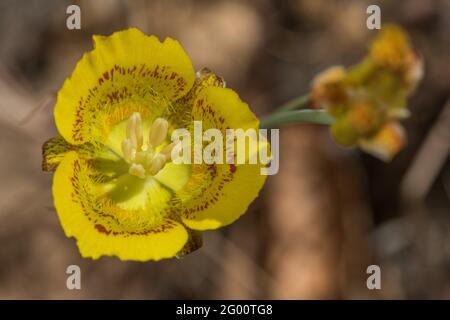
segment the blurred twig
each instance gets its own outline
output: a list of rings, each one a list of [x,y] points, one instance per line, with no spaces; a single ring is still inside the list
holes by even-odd
[[[21,126],[26,124],[40,111],[44,110],[50,106],[52,105],[56,98],[56,92],[52,92],[42,98],[38,105],[34,108],[27,114],[23,117],[23,119],[19,121],[18,125]]]
[[[401,191],[403,200],[410,202],[422,201],[426,197],[436,178],[444,165],[450,151],[450,98],[445,105],[435,124],[429,133],[408,170],[402,182]]]

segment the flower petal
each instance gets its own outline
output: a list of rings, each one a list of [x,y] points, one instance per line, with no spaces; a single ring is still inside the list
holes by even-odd
[[[200,93],[200,92],[209,87],[225,87],[225,81],[220,77],[216,75],[207,68],[203,68],[203,69],[197,72],[194,84],[189,92],[184,96],[175,102],[173,108],[169,109],[169,113],[167,117],[172,126],[176,128],[184,127],[188,126],[191,119],[191,113],[196,99]]]
[[[65,156],[59,165],[54,175],[53,192],[55,207],[66,235],[77,239],[77,243],[82,256],[96,259],[103,255],[117,256],[122,260],[158,260],[175,256],[183,247],[188,239],[188,234],[185,228],[179,223],[173,220],[167,215],[161,214],[160,219],[154,219],[150,225],[135,223],[134,228],[130,228],[131,224],[124,215],[129,214],[129,220],[134,219],[132,210],[126,210],[120,211],[120,207],[108,206],[95,193],[96,188],[89,179],[92,175],[87,162],[80,158],[76,152],[70,151]]]
[[[248,164],[246,165],[212,165],[209,170],[196,173],[202,175],[202,184],[200,189],[196,186],[195,190],[202,190],[202,192],[197,193],[187,201],[183,203],[182,214],[182,220],[185,225],[192,229],[199,230],[210,230],[225,226],[237,220],[241,215],[245,213],[249,205],[258,195],[260,190],[265,182],[266,176],[260,174],[260,166]]]
[[[242,215],[250,204],[257,196],[265,181],[266,176],[261,174],[262,164],[206,164],[193,164],[190,179],[182,190],[177,193],[182,203],[181,213],[183,223],[191,229],[200,230],[214,229],[230,224]],[[217,87],[208,87],[201,92],[195,101],[192,113],[192,120],[202,120],[203,130],[214,128],[219,129],[225,138],[227,129],[259,129],[259,121],[249,109],[247,104],[243,103],[235,92],[229,89]],[[259,150],[246,150],[251,153]]]
[[[397,122],[390,122],[383,127],[373,138],[369,139],[364,139],[359,142],[360,145],[363,150],[386,162],[391,161],[394,156],[405,146],[406,142],[406,135],[405,131],[401,125]]]
[[[55,111],[55,122],[60,133],[69,143],[80,144],[89,141],[103,141],[111,125],[128,118],[132,112],[138,111],[142,115],[157,114],[188,92],[193,84],[195,76],[191,60],[177,41],[167,38],[162,44],[155,36],[147,36],[134,27],[124,31],[117,32],[108,37],[94,36],[95,49],[85,54],[78,63],[70,78],[66,80],[58,95]]]
[[[412,48],[409,37],[403,29],[398,26],[387,24],[389,25],[384,25],[382,29],[370,46],[370,57],[378,64],[392,69],[393,70],[401,70],[409,66],[408,65],[415,56],[415,54]]]

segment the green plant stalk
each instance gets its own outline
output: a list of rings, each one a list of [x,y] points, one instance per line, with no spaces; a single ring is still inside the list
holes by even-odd
[[[282,125],[299,123],[327,125],[331,125],[334,121],[334,120],[325,110],[321,109],[302,109],[304,110],[284,111],[276,111],[261,121],[260,127],[265,129],[276,128]]]
[[[274,112],[279,112],[292,111],[294,110],[306,108],[310,102],[310,96],[309,94],[305,94],[305,95],[297,97],[289,101],[275,110]]]

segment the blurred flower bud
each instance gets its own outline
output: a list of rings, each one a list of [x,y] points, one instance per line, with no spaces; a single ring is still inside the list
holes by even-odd
[[[370,57],[378,66],[386,68],[393,72],[397,72],[402,78],[406,86],[412,91],[416,86],[418,82],[422,79],[424,71],[423,61],[420,55],[413,49],[408,36],[400,27],[393,25],[386,25],[372,43],[370,47],[369,54]]]
[[[313,80],[311,90],[311,99],[314,107],[323,108],[336,120],[330,129],[333,137],[337,143],[346,146],[358,145],[365,151],[385,161],[390,161],[394,155],[400,151],[406,143],[406,135],[402,127],[396,120],[408,117],[407,99],[417,86],[423,75],[423,60],[414,50],[407,35],[400,27],[392,25],[383,26],[382,30],[374,40],[369,49],[369,54],[358,64],[346,69],[341,66],[334,66],[318,74]]]

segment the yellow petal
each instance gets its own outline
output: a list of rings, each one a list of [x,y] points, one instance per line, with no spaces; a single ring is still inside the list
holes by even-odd
[[[190,191],[191,195],[188,200],[183,202],[182,213],[182,220],[185,225],[192,229],[199,230],[210,230],[225,226],[237,220],[241,215],[245,213],[249,205],[258,195],[260,190],[264,184],[266,176],[260,174],[260,167],[257,165],[233,165],[211,165],[207,171],[205,166],[194,165],[196,178],[202,180],[191,187],[188,182],[185,192]]]
[[[216,128],[220,130],[225,134],[225,129],[229,128],[234,129],[240,128],[245,130],[250,128],[257,129],[259,128],[259,121],[252,111],[251,111],[246,103],[242,102],[237,93],[232,90],[227,88],[217,87],[208,87],[201,91],[196,98],[192,112],[192,121],[202,121],[204,130],[211,128]]]
[[[96,259],[103,255],[110,256],[116,256],[123,260],[136,260],[140,261],[153,260],[158,260],[175,256],[184,246],[188,238],[187,230],[179,223],[162,214],[162,218],[149,225],[144,224],[140,225],[135,223],[134,228],[130,228],[132,224],[124,218],[128,214],[131,221],[134,213],[131,209],[120,212],[120,208],[107,205],[98,198],[98,194],[95,193],[96,187],[88,180],[92,172],[86,162],[80,158],[76,152],[72,151],[67,153],[59,165],[54,175],[53,192],[55,207],[65,233],[69,237],[75,237],[82,256]]]
[[[386,162],[391,161],[394,156],[406,145],[406,135],[405,131],[401,125],[397,122],[392,122],[385,125],[373,138],[369,139],[364,139],[359,142],[360,146],[364,151],[373,155],[377,157]]]
[[[66,80],[58,95],[55,111],[55,122],[60,133],[69,143],[78,144],[88,141],[102,141],[107,134],[110,127],[114,124],[128,118],[133,112],[140,112],[142,116],[146,116],[160,113],[176,100],[183,96],[189,91],[193,84],[195,76],[191,60],[177,41],[167,38],[162,44],[155,36],[147,36],[137,29],[133,28],[118,32],[108,37],[94,36],[95,49],[85,54],[76,66],[70,78]]]
[[[225,81],[220,77],[216,75],[207,68],[203,68],[203,69],[197,72],[194,84],[189,92],[179,100],[175,102],[173,108],[169,109],[169,113],[167,116],[171,125],[172,125],[176,128],[186,127],[190,125],[191,115],[192,110],[194,103],[201,91],[209,87],[225,87]]]
[[[242,215],[247,209],[249,205],[257,196],[267,177],[261,174],[262,164],[229,164],[225,163],[208,165],[204,164],[196,164],[192,165],[191,177],[182,190],[176,192],[182,203],[182,220],[190,229],[201,230],[213,229],[230,224]],[[241,128],[245,130],[250,128],[258,129],[259,121],[244,102],[243,103],[235,92],[229,89],[217,87],[208,87],[201,92],[197,98],[192,111],[193,120],[202,120],[203,129],[216,128],[220,130],[225,138],[227,128],[233,129]]]

